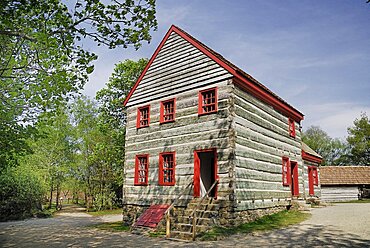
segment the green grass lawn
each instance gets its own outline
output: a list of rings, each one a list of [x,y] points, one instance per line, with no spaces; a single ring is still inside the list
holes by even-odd
[[[235,227],[228,228],[220,227],[216,227],[200,235],[200,240],[216,240],[233,234],[242,233],[250,233],[258,231],[266,231],[270,230],[277,229],[291,225],[297,224],[309,218],[311,214],[292,210],[288,211],[286,210],[281,212],[263,217],[253,222],[243,224],[239,226]]]
[[[97,211],[90,211],[87,213],[93,216],[101,216],[105,215],[118,214],[122,214],[122,210],[123,211],[120,207],[120,209],[107,210]]]
[[[116,232],[129,231],[130,227],[128,226],[124,226],[122,223],[122,221],[117,221],[119,222],[114,222],[98,224],[90,226],[93,228],[97,228],[101,230]]]

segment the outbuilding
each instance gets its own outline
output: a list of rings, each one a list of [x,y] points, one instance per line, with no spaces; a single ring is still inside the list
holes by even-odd
[[[321,190],[321,198],[323,201],[332,202],[355,200],[362,198],[370,198],[370,166],[324,166],[320,168]]]

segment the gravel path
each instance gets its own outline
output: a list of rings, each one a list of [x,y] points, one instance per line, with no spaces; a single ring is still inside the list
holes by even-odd
[[[198,242],[191,243],[171,241],[159,238],[152,238],[124,232],[105,232],[88,226],[105,221],[120,220],[121,215],[110,216],[102,218],[96,217],[80,212],[67,211],[55,218],[43,219],[37,219],[0,223],[0,247],[125,247],[370,247],[370,204],[338,204],[331,207],[312,209],[312,218],[298,225],[284,229],[250,235],[234,235],[223,240],[215,242]]]

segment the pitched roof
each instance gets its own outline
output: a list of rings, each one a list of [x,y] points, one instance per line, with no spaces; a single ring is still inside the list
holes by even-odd
[[[302,148],[301,146],[302,152],[302,157],[305,161],[306,160],[317,163],[321,163],[322,159],[322,157],[306,144],[303,141],[302,144]]]
[[[304,115],[270,90],[251,76],[227,60],[219,54],[214,51],[181,29],[173,25],[172,25],[159,45],[152,56],[147,65],[140,76],[135,84],[127,96],[124,102],[125,106],[152,63],[161,49],[172,32],[176,33],[189,42],[197,48],[206,55],[212,59],[235,77],[237,83],[245,90],[267,103],[271,105],[278,110],[282,112],[291,118],[298,122],[303,120]]]
[[[370,184],[370,166],[324,166],[320,168],[320,181],[321,185],[355,185]]]

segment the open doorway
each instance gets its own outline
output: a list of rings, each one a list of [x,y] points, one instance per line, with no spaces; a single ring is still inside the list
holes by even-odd
[[[208,149],[206,150],[202,150],[194,151],[194,197],[201,197],[205,196],[208,191],[212,186],[217,178],[217,154],[216,149]],[[210,192],[208,196],[213,197],[217,197],[217,185]]]

